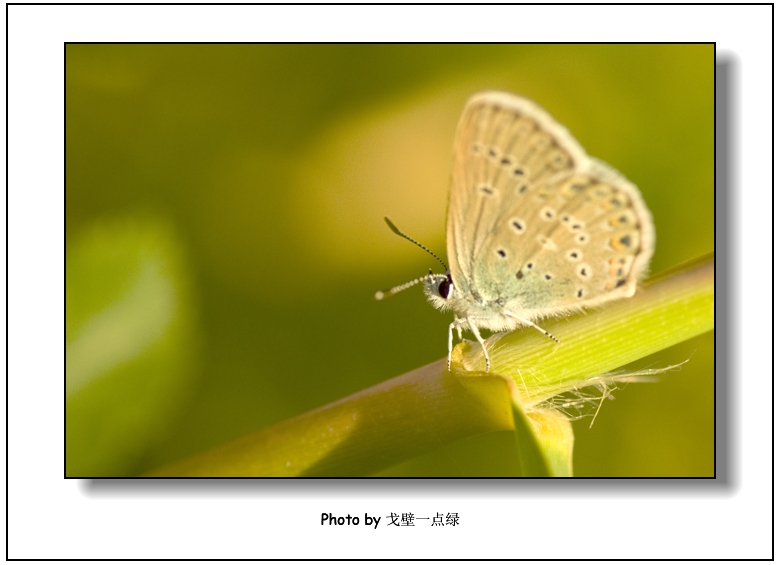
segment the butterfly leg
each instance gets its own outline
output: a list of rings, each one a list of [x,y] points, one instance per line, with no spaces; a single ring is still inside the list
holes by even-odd
[[[503,314],[520,322],[525,325],[530,326],[534,328],[554,341],[559,344],[561,343],[557,338],[528,319],[521,318],[511,312],[507,310],[503,310]]]
[[[448,334],[448,352],[447,363],[448,371],[450,371],[451,363],[451,357],[453,346],[453,330],[457,330],[459,339],[462,339],[462,331],[460,326],[468,322],[468,318],[458,318],[456,314],[455,321],[449,325]]]
[[[483,339],[480,334],[478,329],[473,322],[472,319],[467,317],[465,319],[468,325],[470,330],[474,335],[479,343],[483,351],[485,358],[486,368],[486,372],[490,373],[490,363],[488,353]]]
[[[462,341],[462,331],[460,325],[460,324],[456,326],[457,334],[458,332],[458,339]],[[454,316],[455,321],[458,322],[460,319],[456,313]]]

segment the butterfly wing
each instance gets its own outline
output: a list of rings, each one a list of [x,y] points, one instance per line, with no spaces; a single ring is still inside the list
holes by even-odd
[[[651,217],[637,189],[616,171],[588,156],[571,134],[532,101],[504,93],[486,92],[470,98],[460,122],[455,143],[455,160],[447,226],[448,255],[454,284],[470,308],[459,312],[465,316],[499,312],[506,309],[528,320],[563,313],[634,293],[636,281],[646,269],[655,243]]]

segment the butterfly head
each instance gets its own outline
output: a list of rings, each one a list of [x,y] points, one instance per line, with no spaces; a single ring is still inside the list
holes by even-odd
[[[443,274],[435,274],[431,272],[424,279],[424,291],[430,303],[439,310],[444,311],[451,309],[451,305],[452,299],[455,293],[455,288],[449,271]]]
[[[429,249],[399,230],[389,219],[385,218],[386,223],[395,234],[411,242],[427,252],[441,263],[446,272],[442,274],[435,274],[429,269],[429,274],[404,284],[392,288],[386,291],[380,291],[375,294],[375,298],[380,300],[419,283],[423,283],[424,291],[430,303],[439,310],[446,311],[452,309],[452,301],[456,293],[451,274],[446,264],[434,253]]]

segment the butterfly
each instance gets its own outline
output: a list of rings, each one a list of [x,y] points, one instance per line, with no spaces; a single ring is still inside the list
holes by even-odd
[[[566,315],[634,294],[639,280],[645,275],[654,249],[655,233],[652,216],[636,186],[607,164],[589,156],[567,129],[531,100],[504,92],[486,91],[470,97],[463,112],[455,136],[453,173],[446,228],[447,255],[450,267],[424,246],[399,230],[389,219],[385,218],[392,231],[426,250],[443,264],[446,273],[432,273],[375,295],[378,300],[421,282],[429,302],[441,311],[454,311],[455,317],[448,330],[448,369],[451,364],[453,331],[470,330],[482,348],[487,373],[491,362],[479,329],[502,332],[529,325],[559,343],[557,339],[537,324],[541,319]]]

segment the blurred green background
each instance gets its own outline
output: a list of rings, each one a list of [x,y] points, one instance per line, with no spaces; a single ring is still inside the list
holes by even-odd
[[[425,274],[434,260],[388,231],[383,215],[441,255],[445,255],[444,226],[454,131],[466,98],[482,89],[502,89],[533,98],[568,128],[589,153],[616,167],[640,188],[655,219],[658,246],[650,268],[653,274],[714,250],[714,45],[67,45],[66,52],[66,470],[68,476],[135,475],[320,406],[445,356],[449,317],[428,306],[419,288],[378,303],[373,292]],[[680,370],[662,375],[657,383],[627,385],[602,407],[592,429],[590,417],[575,422],[574,475],[625,476],[708,476],[714,474],[713,337],[710,333],[643,360],[627,369],[659,368],[691,358]],[[461,441],[383,472],[388,475],[510,475],[518,473],[512,433],[494,433]]]

